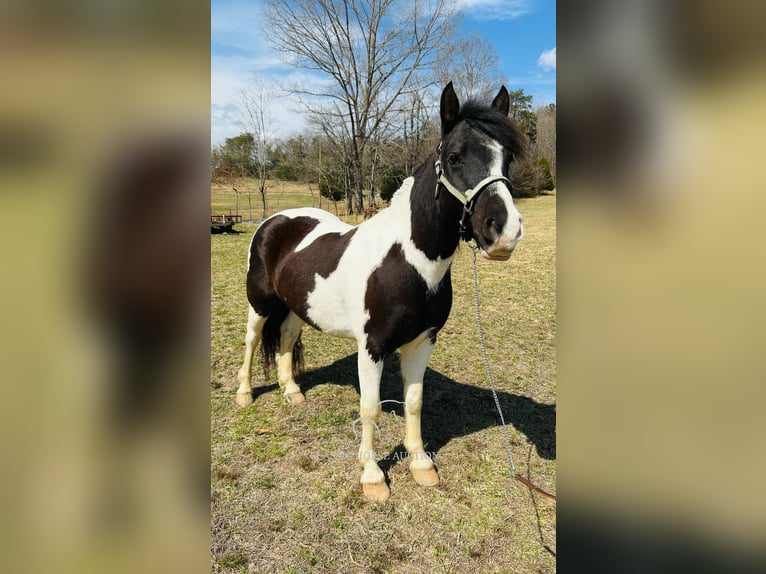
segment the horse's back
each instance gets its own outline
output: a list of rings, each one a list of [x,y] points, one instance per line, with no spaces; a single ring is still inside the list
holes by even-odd
[[[282,258],[294,251],[299,250],[312,240],[326,233],[344,233],[353,228],[330,213],[320,209],[306,207],[288,209],[279,212],[266,219],[256,231],[251,242],[248,255],[248,268],[257,262],[257,257],[265,261],[277,256]]]
[[[314,220],[324,225],[331,226],[336,226],[344,229],[352,227],[341,220],[336,216],[329,212],[321,209],[310,207],[302,207],[300,208],[292,208],[278,212],[266,220],[262,226],[273,219],[285,219],[292,220],[300,218],[306,218]]]

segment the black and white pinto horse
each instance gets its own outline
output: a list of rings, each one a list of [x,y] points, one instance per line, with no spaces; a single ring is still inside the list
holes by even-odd
[[[374,423],[382,412],[379,391],[384,359],[398,349],[404,385],[405,441],[412,476],[420,485],[435,486],[440,481],[432,460],[424,451],[420,423],[424,373],[438,333],[448,318],[452,300],[450,266],[461,239],[474,239],[486,259],[506,261],[522,236],[522,218],[513,203],[508,178],[509,163],[522,152],[522,140],[508,116],[510,98],[504,85],[489,107],[469,102],[461,108],[451,82],[442,92],[440,106],[442,138],[436,152],[396,192],[390,206],[356,227],[349,225],[327,212],[311,208],[290,209],[276,214],[263,223],[252,238],[247,275],[248,317],[244,363],[239,373],[238,404],[245,407],[253,402],[250,374],[254,350],[260,341],[267,365],[276,361],[279,382],[289,403],[302,403],[305,398],[293,377],[294,361],[299,354],[301,329],[306,323],[325,333],[357,340],[362,436],[358,459],[363,467],[361,481],[366,498],[376,501],[386,501],[390,493],[374,452]]]

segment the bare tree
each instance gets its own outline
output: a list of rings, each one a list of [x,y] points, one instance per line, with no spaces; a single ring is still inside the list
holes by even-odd
[[[404,166],[406,174],[412,173],[423,160],[428,152],[428,146],[432,145],[439,132],[438,122],[434,122],[431,111],[437,109],[438,96],[431,102],[426,102],[422,94],[415,94],[412,98],[406,120],[407,127],[404,131],[406,159]]]
[[[268,87],[263,79],[257,79],[250,89],[240,91],[240,99],[244,112],[243,123],[247,131],[253,135],[254,141],[253,162],[257,182],[262,204],[262,219],[267,217],[266,182],[270,160],[270,150],[269,145],[273,123],[273,118],[268,111],[268,106],[273,93]],[[250,220],[253,221],[252,208],[250,205]],[[248,190],[248,200],[250,203],[250,194]]]
[[[449,57],[441,60],[438,71],[438,77],[442,86],[452,80],[455,85],[460,87],[461,91],[481,101],[488,101],[492,99],[498,88],[504,82],[498,67],[499,56],[491,43],[484,37],[478,34],[474,34],[455,41],[449,52]]]
[[[363,169],[369,142],[375,139],[388,114],[402,95],[422,87],[416,84],[417,72],[433,66],[453,35],[456,19],[453,3],[446,0],[267,0],[264,10],[265,31],[273,46],[290,64],[325,74],[328,80],[327,84],[295,87],[293,91],[305,96],[318,97],[331,102],[320,111],[343,130],[349,152],[357,212],[363,211]]]

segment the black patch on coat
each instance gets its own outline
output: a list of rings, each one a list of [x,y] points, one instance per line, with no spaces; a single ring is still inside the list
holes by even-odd
[[[273,280],[278,265],[319,222],[315,219],[308,217],[289,218],[285,216],[277,215],[265,221],[256,232],[251,245],[250,258],[246,284],[248,301],[255,311],[264,318],[277,314],[282,315],[283,321],[290,309],[278,296]]]
[[[286,310],[292,310],[304,321],[319,329],[308,317],[307,297],[315,289],[315,274],[327,278],[337,267],[340,260],[357,228],[353,228],[345,233],[331,232],[317,238],[310,245],[298,252],[294,250],[305,236],[319,224],[319,220],[306,216],[291,218],[278,215],[266,221],[256,233],[251,252],[250,269],[248,273],[248,299],[256,311],[264,317],[273,313],[284,314],[282,321],[287,315]]]
[[[429,292],[427,285],[414,266],[407,262],[401,245],[397,242],[390,249],[380,266],[374,270],[368,279],[365,297],[365,308],[371,315],[364,328],[367,338],[367,349],[373,360],[379,361],[390,355],[399,347],[413,340],[427,330],[431,330],[430,336],[434,343],[436,334],[444,325],[449,315],[452,301],[452,290],[450,270],[445,274],[435,292]]]
[[[463,208],[461,204],[445,190],[441,191],[438,199],[433,198],[436,187],[436,174],[434,165],[436,157],[434,153],[426,162],[419,167],[414,176],[414,181],[410,194],[411,239],[416,248],[423,252],[430,260],[445,259],[453,255],[459,243],[459,223]]]

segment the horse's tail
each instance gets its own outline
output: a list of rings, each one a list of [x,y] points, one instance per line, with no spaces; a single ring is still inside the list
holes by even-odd
[[[269,315],[263,328],[261,340],[261,362],[266,380],[270,378],[272,369],[276,363],[276,355],[280,347],[280,328],[290,311],[286,305],[280,307]],[[302,372],[304,363],[303,358],[303,347],[301,334],[299,334],[292,351],[292,367],[294,376]]]

